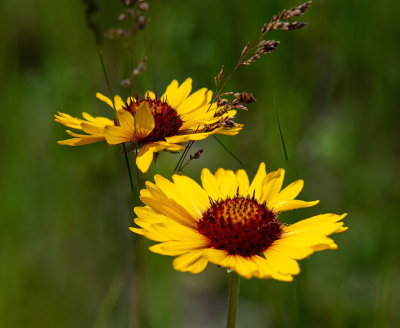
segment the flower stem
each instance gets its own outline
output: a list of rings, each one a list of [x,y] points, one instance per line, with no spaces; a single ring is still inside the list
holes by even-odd
[[[110,98],[113,106],[114,114],[115,118],[119,125],[117,112],[116,108],[113,95],[105,66],[102,54],[100,50],[99,49],[98,54],[99,58],[104,76],[106,83],[109,95]],[[132,195],[135,195],[135,189],[132,176],[126,145],[123,142],[122,146],[124,154],[125,161],[127,166],[128,175],[129,177],[130,187]]]
[[[134,273],[136,274],[134,278],[132,295],[131,300],[132,304],[131,308],[130,323],[129,327],[143,327],[146,321],[145,312],[142,306],[145,292],[142,286],[144,279],[144,263],[142,245],[141,240],[136,238],[134,241],[133,253],[135,264]],[[137,184],[135,189],[134,182],[126,145],[123,142],[122,146],[130,183],[130,189],[132,196],[132,200],[135,204],[139,198],[141,181],[143,181],[137,172]],[[116,121],[119,125],[118,117],[113,95],[104,62],[100,49],[98,53],[110,98],[113,106]],[[134,150],[137,157],[137,149]]]
[[[229,328],[235,328],[236,326],[236,315],[237,311],[239,294],[240,284],[240,277],[236,272],[232,271],[228,273],[229,285],[228,309],[227,323],[226,327]]]

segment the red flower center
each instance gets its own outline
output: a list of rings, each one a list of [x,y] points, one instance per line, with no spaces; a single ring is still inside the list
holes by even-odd
[[[146,137],[139,141],[140,144],[144,144],[152,142],[161,141],[165,141],[166,136],[167,137],[173,136],[181,134],[179,130],[183,124],[182,120],[178,114],[175,109],[171,108],[169,104],[158,99],[152,99],[148,98],[142,99],[135,97],[135,101],[130,101],[130,103],[126,105],[125,109],[129,111],[134,116],[138,108],[143,101],[147,102],[152,112],[155,122],[155,126],[152,132]]]
[[[209,243],[208,247],[227,251],[229,254],[247,257],[262,253],[276,240],[280,238],[282,231],[281,225],[275,213],[268,209],[265,204],[260,204],[253,198],[236,196],[236,197],[212,203],[211,207],[204,213],[202,218],[197,222],[197,228],[199,232],[209,239]]]

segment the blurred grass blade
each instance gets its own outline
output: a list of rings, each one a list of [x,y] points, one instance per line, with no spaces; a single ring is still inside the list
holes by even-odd
[[[274,96],[274,105],[276,117],[277,123],[278,128],[280,136],[282,147],[286,162],[287,161],[289,160],[287,151],[285,143],[284,138],[281,127],[279,117],[278,111],[277,109],[275,95]]]
[[[117,274],[112,281],[103,300],[100,311],[95,321],[93,328],[105,328],[108,326],[109,318],[121,294],[122,289],[124,285],[124,280],[122,275]]]

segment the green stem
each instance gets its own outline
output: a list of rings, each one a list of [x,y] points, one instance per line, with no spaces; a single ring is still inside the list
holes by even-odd
[[[226,327],[229,328],[235,328],[236,326],[236,315],[237,311],[239,294],[240,284],[240,277],[236,272],[232,271],[228,273],[229,282],[229,286],[228,309],[227,323]]]
[[[185,159],[191,147],[194,143],[194,141],[189,141],[189,142],[186,146],[174,170],[174,172],[178,172],[182,171],[183,167],[182,168]]]
[[[279,133],[281,141],[283,151],[286,162],[287,161],[289,160],[287,151],[284,139],[283,133],[281,128],[280,121],[276,104],[275,94],[274,96],[274,104],[276,117]]]
[[[143,327],[146,318],[145,317],[142,305],[144,297],[144,291],[142,287],[144,274],[143,272],[144,268],[140,239],[136,238],[136,242],[133,249],[134,256],[136,263],[136,285],[134,284],[132,299],[134,305],[131,312],[135,312],[130,317],[130,327]],[[122,144],[122,145],[129,178],[131,194],[135,203],[139,199],[140,186],[139,175],[137,175],[137,188],[135,188],[127,150],[125,143]],[[119,124],[117,112],[111,87],[101,52],[99,51],[98,53],[110,98],[112,102],[115,118]],[[137,157],[137,148],[135,153]]]
[[[217,136],[213,135],[213,136],[215,139],[224,150],[228,152],[228,154],[232,156],[242,167],[245,167],[245,164],[234,154],[219,140]]]
[[[124,155],[127,167],[130,184],[130,189],[133,196],[135,196],[135,187],[133,181],[131,169],[129,162],[128,154],[125,143],[122,144],[123,147]]]
[[[115,119],[117,120],[117,121],[119,125],[118,117],[113,95],[105,66],[102,54],[99,49],[98,53],[99,57],[99,58],[103,72],[107,87],[109,95],[110,98],[113,106]],[[132,175],[129,161],[128,154],[126,147],[124,143],[122,144],[125,160],[127,167],[129,177],[131,193],[134,195],[135,194],[135,190]]]

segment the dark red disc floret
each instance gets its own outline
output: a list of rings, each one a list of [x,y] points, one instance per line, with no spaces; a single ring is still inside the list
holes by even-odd
[[[265,204],[260,204],[254,198],[237,196],[212,203],[210,208],[206,211],[198,222],[197,227],[198,231],[206,237],[210,241],[208,247],[227,251],[230,255],[239,255],[245,257],[249,257],[261,253],[267,249],[275,240],[279,239],[282,233],[282,228],[275,213],[269,209]]]

